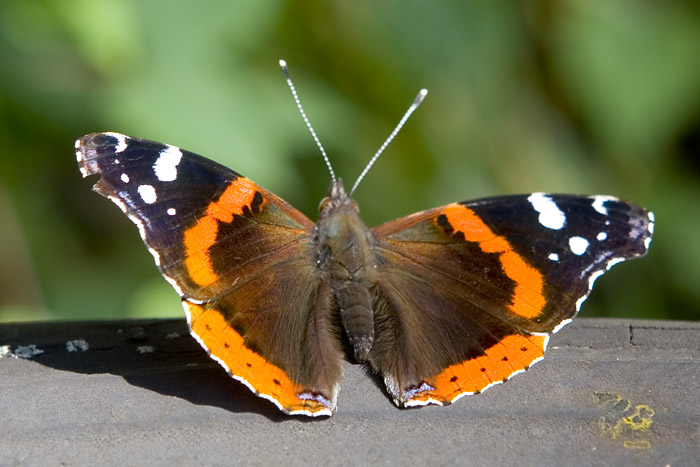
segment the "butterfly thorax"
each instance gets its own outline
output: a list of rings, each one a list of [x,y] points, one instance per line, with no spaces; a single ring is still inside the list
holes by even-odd
[[[375,263],[372,248],[374,237],[359,216],[359,207],[346,193],[341,180],[335,180],[332,185],[329,196],[322,201],[319,208],[320,217],[316,227],[316,264],[320,271],[329,278],[333,295],[339,308],[342,322],[357,361],[365,362],[374,340],[374,320],[370,290],[375,283]]]

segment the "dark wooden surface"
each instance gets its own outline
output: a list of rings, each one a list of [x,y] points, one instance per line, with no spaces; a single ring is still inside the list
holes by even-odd
[[[322,463],[326,465],[394,464],[404,462],[411,465],[696,465],[700,456],[700,323],[579,319],[552,338],[546,359],[507,383],[495,387],[478,396],[468,396],[449,407],[399,410],[389,401],[379,380],[360,366],[347,364],[336,415],[321,420],[286,416],[227,376],[187,333],[185,320],[6,324],[0,327],[0,465],[174,465],[287,464]],[[32,354],[31,345],[44,352],[28,358],[16,358],[15,354]]]

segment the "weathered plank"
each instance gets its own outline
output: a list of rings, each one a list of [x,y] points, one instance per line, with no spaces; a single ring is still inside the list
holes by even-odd
[[[536,465],[594,464],[599,465],[689,465],[700,459],[700,323],[579,319],[552,338],[546,359],[523,374],[478,396],[465,397],[449,408],[396,409],[384,392],[380,381],[360,366],[347,364],[336,416],[320,420],[285,416],[224,373],[187,333],[184,320],[2,324],[0,330],[0,414],[0,465],[184,465],[269,464],[283,462],[290,464],[318,463],[337,465],[409,463],[413,464]],[[15,354],[32,355],[32,344],[40,353],[28,358],[11,358]]]

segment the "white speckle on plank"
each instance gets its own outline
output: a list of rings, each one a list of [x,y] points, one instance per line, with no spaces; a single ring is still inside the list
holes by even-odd
[[[44,353],[44,350],[37,348],[35,344],[31,344],[26,346],[17,346],[13,352],[15,357],[19,358],[28,359],[38,355]]]
[[[79,352],[77,351],[83,352],[88,351],[89,347],[88,343],[83,339],[75,339],[77,340],[67,341],[66,344],[66,350],[69,352]]]
[[[154,348],[154,347],[146,345],[142,345],[144,346],[138,346],[137,348],[137,352],[141,354],[153,353],[155,349]]]
[[[7,358],[14,357],[14,355],[9,345],[2,345],[4,346],[0,346],[0,358]]]
[[[171,332],[166,335],[165,338],[170,340],[175,339],[180,337],[180,334],[176,332]]]
[[[562,212],[551,197],[543,193],[533,193],[527,198],[535,210],[539,213],[539,221],[541,225],[550,229],[557,230],[563,228],[566,222],[566,217],[563,211]]]

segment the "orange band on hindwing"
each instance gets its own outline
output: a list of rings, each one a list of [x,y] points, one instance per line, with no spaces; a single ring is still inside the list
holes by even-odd
[[[529,319],[534,318],[542,312],[546,302],[543,293],[543,278],[540,272],[526,263],[521,256],[516,253],[505,238],[497,235],[484,223],[474,211],[460,204],[454,203],[445,207],[443,213],[454,230],[462,233],[466,241],[478,243],[482,251],[486,253],[497,253],[505,274],[515,282],[514,294],[509,309],[518,315]]]
[[[433,378],[425,381],[434,389],[417,393],[408,401],[418,405],[433,400],[447,405],[464,394],[478,393],[495,384],[505,381],[518,372],[527,368],[543,357],[546,344],[547,336],[539,336],[509,335],[485,351],[485,355],[452,365]]]
[[[243,382],[257,394],[276,403],[286,413],[298,413],[331,415],[332,407],[323,403],[317,398],[310,397],[308,388],[293,382],[282,369],[267,361],[263,357],[246,347],[242,336],[228,324],[221,313],[214,308],[206,309],[194,303],[183,301],[192,332],[201,344],[210,354],[221,362],[232,376]]]
[[[201,286],[207,286],[218,279],[212,264],[209,251],[216,241],[220,223],[229,223],[233,221],[234,215],[243,215],[245,207],[250,208],[258,192],[255,184],[242,176],[230,183],[226,189],[217,200],[209,204],[203,216],[198,219],[196,223],[184,232],[185,264],[190,278],[197,284]],[[261,205],[266,202],[263,198]]]

